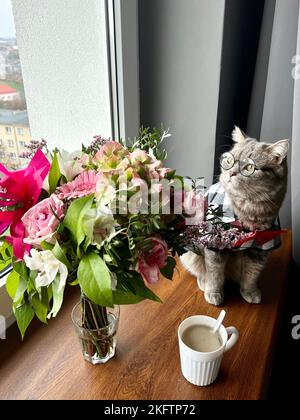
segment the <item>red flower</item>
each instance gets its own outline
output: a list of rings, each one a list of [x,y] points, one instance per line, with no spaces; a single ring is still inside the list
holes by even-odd
[[[10,172],[0,163],[0,172],[4,175],[0,181],[0,235],[10,226],[10,236],[5,239],[12,244],[14,255],[19,259],[23,259],[25,251],[31,248],[23,244],[23,240],[25,236],[25,227],[21,219],[26,212],[38,202],[42,188],[43,182],[50,170],[50,164],[41,150],[38,150],[32,159],[28,167],[22,170]]]

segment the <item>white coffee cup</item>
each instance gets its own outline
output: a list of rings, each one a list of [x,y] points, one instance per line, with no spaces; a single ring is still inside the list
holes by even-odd
[[[200,386],[207,386],[213,383],[217,378],[224,353],[230,350],[237,342],[239,334],[235,327],[231,327],[225,328],[222,324],[220,327],[218,333],[222,343],[218,349],[214,351],[204,353],[196,351],[189,347],[183,342],[182,337],[186,329],[192,326],[199,325],[209,327],[213,329],[216,326],[217,320],[207,316],[192,316],[192,317],[185,319],[180,325],[178,329],[178,335],[180,355],[182,373],[186,380],[195,385]]]

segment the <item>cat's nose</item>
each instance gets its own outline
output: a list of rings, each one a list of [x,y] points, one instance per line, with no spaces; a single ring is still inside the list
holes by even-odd
[[[232,177],[233,177],[237,175],[237,172],[234,170],[230,170],[229,172],[229,176]]]

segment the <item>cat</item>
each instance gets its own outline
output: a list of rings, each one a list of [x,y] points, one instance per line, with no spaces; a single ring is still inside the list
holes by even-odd
[[[273,226],[285,197],[287,189],[288,176],[287,157],[289,146],[289,140],[282,140],[274,144],[263,143],[247,136],[236,126],[232,134],[234,145],[230,153],[234,158],[229,166],[234,165],[230,170],[222,168],[220,179],[220,185],[225,191],[235,215],[245,228],[251,231],[256,230],[268,230]],[[224,284],[226,278],[236,281],[240,284],[240,292],[243,298],[250,304],[261,304],[261,292],[258,287],[258,279],[266,263],[269,251],[251,249],[239,252],[235,251],[214,251],[203,247],[201,255],[188,252],[181,257],[181,261],[184,267],[197,278],[199,287],[205,294],[205,298],[208,303],[217,306],[221,305],[224,300]],[[243,176],[240,170],[241,164],[246,159],[251,159],[256,166],[250,164],[246,169],[251,171],[251,176]]]

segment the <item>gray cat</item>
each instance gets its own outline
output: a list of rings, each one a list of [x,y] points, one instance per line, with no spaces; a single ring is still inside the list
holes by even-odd
[[[220,177],[220,183],[228,197],[233,211],[238,219],[247,230],[267,230],[273,227],[286,193],[288,176],[287,157],[289,146],[289,140],[283,140],[273,144],[266,144],[246,136],[237,126],[233,133],[234,146],[230,153],[224,154],[222,164],[222,173]],[[222,304],[224,299],[223,289],[226,277],[240,283],[240,293],[247,302],[257,304],[261,302],[261,292],[258,287],[258,278],[266,263],[269,251],[250,249],[242,252],[230,251],[213,251],[203,247],[202,256],[189,252],[181,257],[181,261],[187,270],[197,277],[200,289],[205,292],[205,298],[208,303],[218,306]]]

